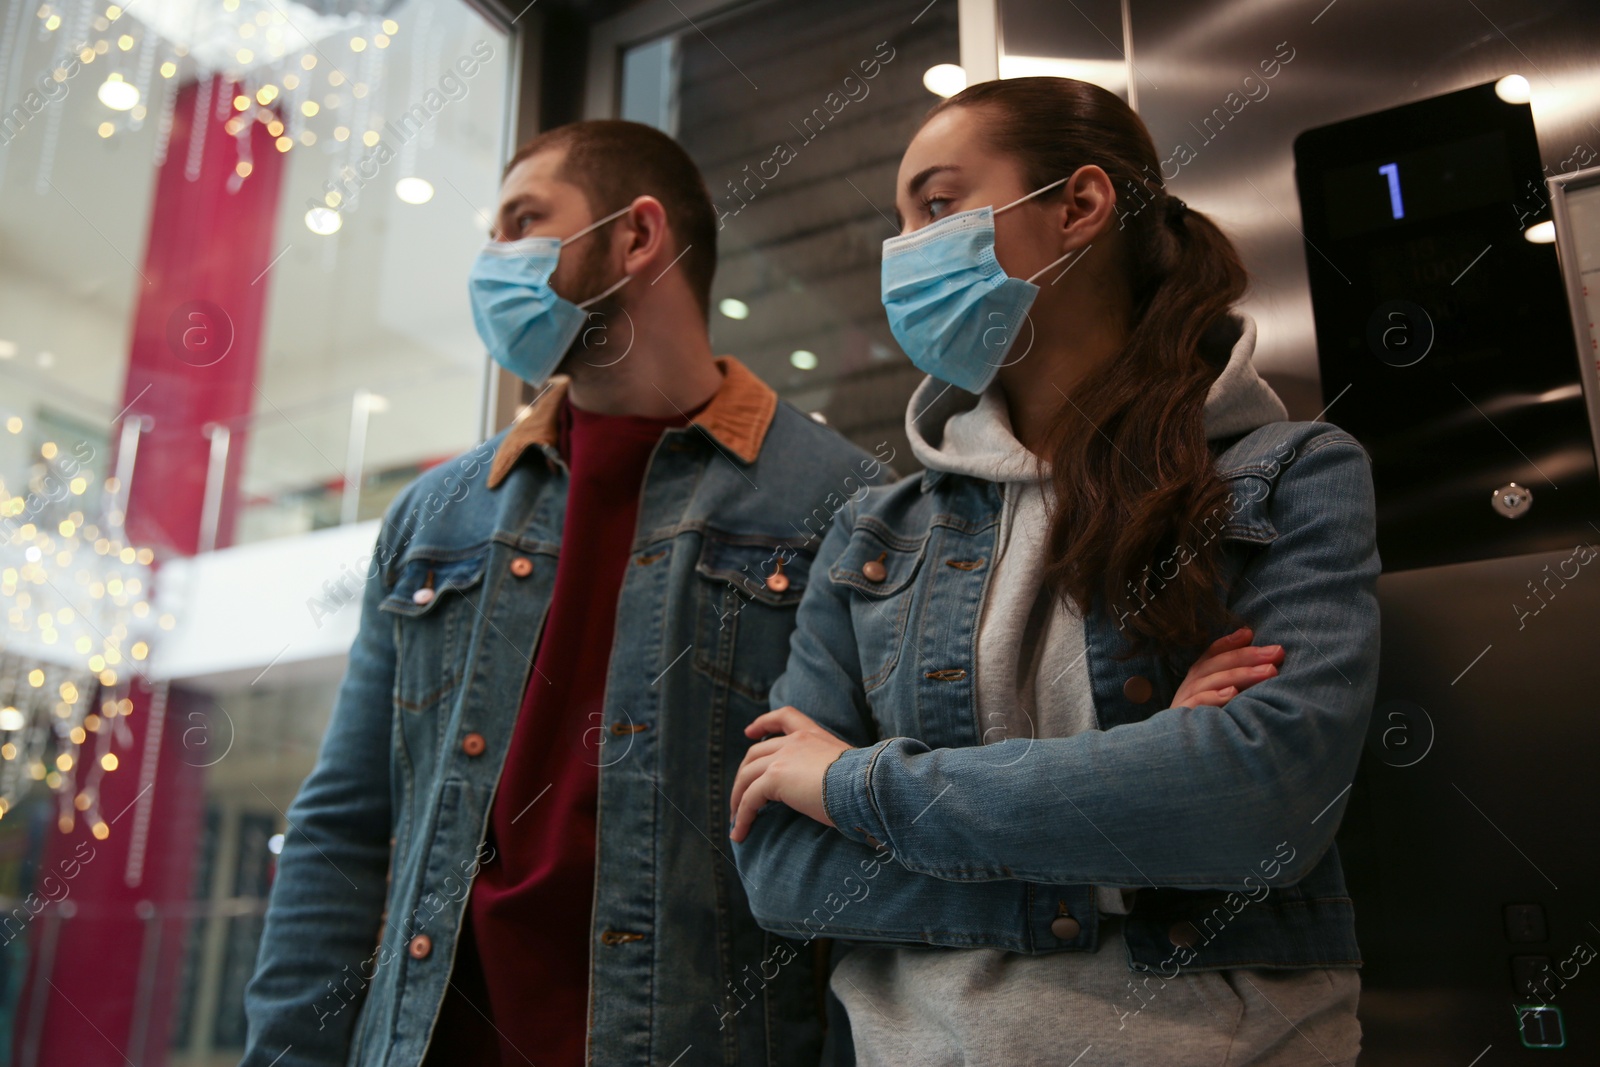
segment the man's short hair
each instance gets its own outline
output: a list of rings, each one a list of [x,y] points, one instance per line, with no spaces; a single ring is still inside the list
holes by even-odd
[[[649,125],[623,120],[587,120],[556,127],[537,135],[518,148],[505,169],[502,179],[521,161],[544,150],[564,148],[566,153],[559,176],[584,190],[593,216],[599,218],[623,208],[640,195],[651,195],[661,202],[680,255],[677,268],[683,270],[704,314],[709,317],[710,292],[716,267],[716,215],[701,173],[684,149],[674,139]]]

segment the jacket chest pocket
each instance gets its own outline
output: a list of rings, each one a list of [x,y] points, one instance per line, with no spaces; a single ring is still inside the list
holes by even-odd
[[[412,712],[427,711],[451,697],[465,672],[466,646],[479,613],[476,602],[489,552],[487,545],[469,554],[431,555],[422,552],[403,561],[397,583],[379,607],[394,616],[397,657],[394,697],[398,708]]]
[[[695,567],[698,588],[694,660],[696,668],[745,697],[764,704],[768,690],[785,668],[797,609],[807,585],[812,557],[776,539],[706,532]]]
[[[921,568],[927,545],[927,534],[919,540],[904,539],[874,525],[861,524],[852,531],[851,541],[830,569],[829,580],[851,588],[851,612],[865,692],[869,693],[884,683],[894,671],[907,640],[913,597],[914,581]]]

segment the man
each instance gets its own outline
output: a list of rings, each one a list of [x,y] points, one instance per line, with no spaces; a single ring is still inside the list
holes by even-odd
[[[707,327],[717,223],[701,177],[680,146],[648,126],[607,120],[556,128],[521,147],[504,173],[498,223],[471,277],[475,321],[496,359],[536,383],[560,366],[522,419],[475,450],[420,476],[388,508],[365,589],[361,625],[316,766],[291,808],[255,975],[246,991],[249,1067],[339,1064],[815,1064],[822,1044],[814,951],[761,930],[751,917],[726,839],[729,789],[768,689],[784,668],[795,613],[822,530],[848,499],[890,476],[887,445],[871,457],[783,402],[733,357],[713,358]]]

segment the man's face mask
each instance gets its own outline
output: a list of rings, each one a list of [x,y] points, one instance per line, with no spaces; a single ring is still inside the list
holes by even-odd
[[[469,274],[469,291],[475,327],[486,348],[501,366],[537,387],[551,375],[580,332],[587,317],[584,309],[617,291],[632,278],[628,274],[606,290],[576,305],[560,296],[549,285],[558,264],[562,248],[631,210],[631,205],[606,216],[565,239],[538,235],[510,242],[490,241],[480,252]]]
[[[880,291],[893,335],[914,364],[926,373],[974,393],[981,393],[993,380],[1015,340],[1018,329],[1040,289],[1032,281],[1066,259],[1070,252],[1024,280],[1009,277],[995,259],[993,217],[1066,182],[1063,177],[999,209],[988,206],[943,217],[910,234],[884,240]]]

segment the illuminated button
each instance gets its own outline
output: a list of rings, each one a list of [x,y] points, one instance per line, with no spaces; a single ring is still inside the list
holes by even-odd
[[[1141,704],[1147,702],[1153,694],[1153,687],[1149,679],[1139,675],[1134,675],[1126,680],[1123,687],[1123,693],[1126,699],[1135,704]]]
[[[419,605],[428,605],[435,597],[435,591],[430,588],[424,587],[418,589],[413,593],[412,598],[415,603]]]
[[[1081,924],[1075,919],[1069,916],[1063,916],[1053,920],[1050,927],[1052,934],[1060,940],[1067,941],[1076,939],[1081,932]]]
[[[790,584],[788,577],[782,571],[783,564],[781,559],[776,562],[774,572],[767,577],[765,583],[768,589],[776,593],[781,593],[788,589]]]
[[[463,752],[470,757],[480,756],[486,748],[486,741],[480,733],[470,732],[463,737],[461,745]]]
[[[408,952],[412,958],[420,960],[428,957],[431,952],[431,938],[425,934],[420,934],[411,939],[408,945]]]
[[[1529,1048],[1556,1049],[1566,1047],[1563,1017],[1559,1008],[1549,1005],[1520,1005],[1513,1007],[1517,1014],[1520,1036],[1523,1046]]]
[[[887,576],[887,570],[883,561],[888,553],[884,553],[878,560],[869,561],[862,566],[862,575],[869,581],[876,583],[884,581]]]
[[[532,561],[527,557],[523,556],[519,556],[512,559],[510,563],[510,570],[513,575],[519,578],[527,577],[531,572],[533,568]]]

